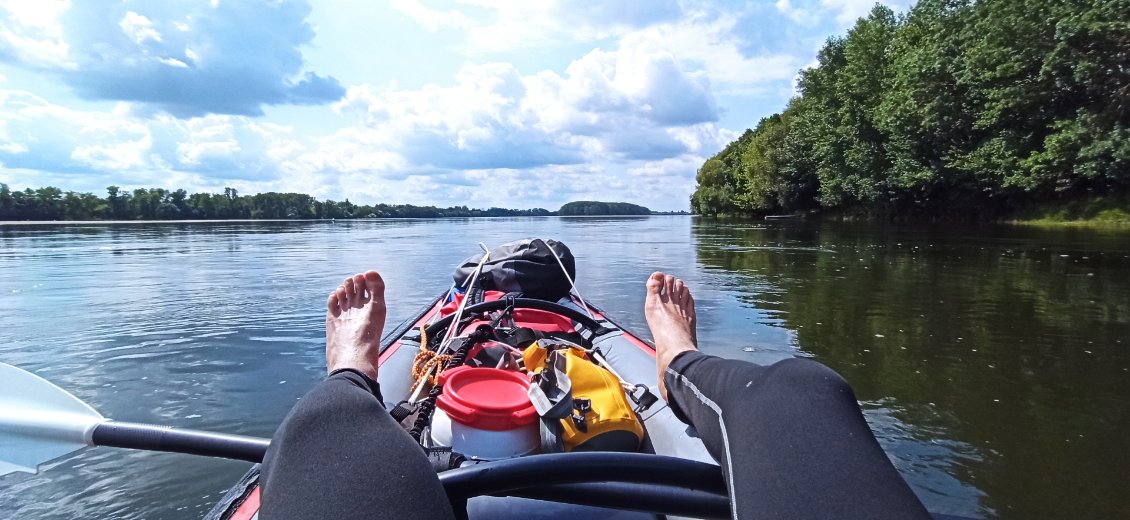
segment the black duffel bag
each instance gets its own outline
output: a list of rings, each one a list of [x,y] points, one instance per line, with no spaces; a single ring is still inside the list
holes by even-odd
[[[520,293],[525,297],[556,301],[568,295],[571,288],[570,278],[575,280],[575,259],[568,247],[557,241],[532,238],[511,242],[492,249],[476,284],[478,289],[503,291],[509,293]],[[453,275],[455,283],[464,290],[483,254],[479,254],[466,259]],[[568,277],[562,272],[561,264],[568,271]]]

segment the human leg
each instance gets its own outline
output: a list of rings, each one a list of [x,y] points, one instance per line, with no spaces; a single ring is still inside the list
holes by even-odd
[[[420,448],[385,410],[376,380],[380,333],[384,323],[383,280],[373,271],[349,279],[331,295],[327,304],[327,363],[331,375],[302,398],[279,427],[264,459],[260,480],[262,495],[261,515],[265,520],[309,518],[454,518],[454,514],[434,472]]]
[[[887,458],[866,423],[851,390],[844,379],[826,366],[809,360],[793,359],[767,366],[704,355],[696,350],[693,298],[682,283],[658,273],[649,278],[645,315],[655,337],[663,390],[675,414],[696,428],[710,452],[722,465],[731,495],[734,518],[929,518],[927,512]]]

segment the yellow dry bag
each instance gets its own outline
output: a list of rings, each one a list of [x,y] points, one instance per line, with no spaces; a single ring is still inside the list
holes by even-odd
[[[644,436],[644,429],[631,404],[619,379],[608,370],[594,363],[583,348],[564,344],[554,344],[552,340],[544,339],[535,342],[525,349],[523,357],[528,372],[534,375],[531,397],[545,424],[549,424],[558,436],[565,451],[637,451]],[[538,397],[545,398],[545,392],[537,396],[540,381],[542,388],[554,387],[564,394],[540,404]]]

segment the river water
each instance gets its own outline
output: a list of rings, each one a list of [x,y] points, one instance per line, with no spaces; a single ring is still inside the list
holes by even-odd
[[[795,356],[813,357],[841,372],[855,388],[869,422],[892,460],[932,512],[992,518],[1127,518],[1130,413],[1130,232],[1030,229],[1013,227],[951,228],[711,221],[681,216],[629,218],[552,218],[400,221],[0,225],[0,360],[32,371],[69,390],[110,418],[268,437],[292,404],[324,374],[324,295],[348,274],[371,268],[382,270],[388,285],[391,325],[401,321],[450,285],[451,267],[476,251],[479,240],[491,245],[531,235],[563,240],[576,254],[579,290],[623,324],[647,334],[641,313],[644,278],[658,268],[685,277],[697,296],[701,347],[712,354],[764,363]],[[187,456],[92,448],[47,464],[38,475],[16,474],[0,477],[0,518],[200,518],[248,466],[242,463]]]

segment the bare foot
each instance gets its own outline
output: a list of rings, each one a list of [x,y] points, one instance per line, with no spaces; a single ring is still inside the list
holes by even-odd
[[[376,271],[369,271],[346,279],[328,298],[326,322],[326,353],[328,373],[345,368],[357,369],[376,381],[381,334],[385,323],[386,307],[384,300],[384,281]]]
[[[666,401],[668,397],[664,382],[666,370],[671,361],[681,352],[697,350],[696,317],[693,298],[681,279],[656,271],[646,280],[646,296],[644,310],[645,317],[653,336],[657,350],[656,359],[659,377],[658,382],[660,394]]]

